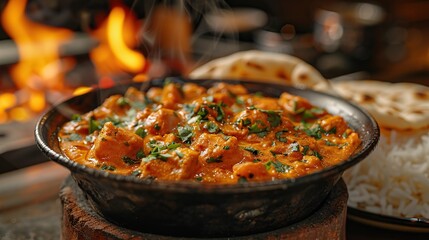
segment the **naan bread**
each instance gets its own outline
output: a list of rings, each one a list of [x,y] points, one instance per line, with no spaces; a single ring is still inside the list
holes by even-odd
[[[206,64],[199,67],[191,72],[189,76],[192,79],[237,79],[263,81],[283,84],[300,88],[306,88],[333,93],[330,83],[313,67],[300,59],[289,55],[255,50],[240,52],[222,58],[216,59]]]
[[[429,127],[429,87],[412,83],[392,83],[370,80],[363,81],[342,81],[332,82],[332,85],[339,95],[354,102],[368,110],[378,122],[381,127],[399,130],[415,130]]]

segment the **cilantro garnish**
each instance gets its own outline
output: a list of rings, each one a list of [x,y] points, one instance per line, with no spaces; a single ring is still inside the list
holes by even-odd
[[[76,133],[72,133],[64,140],[71,141],[78,141],[82,140],[82,136]]]
[[[244,147],[243,149],[250,152],[254,155],[258,155],[259,154],[259,150],[256,149],[252,147],[248,146]]]
[[[146,156],[143,150],[141,148],[136,154],[136,158],[138,159],[142,159],[142,158],[146,157]]]
[[[101,170],[110,171],[115,171],[116,169],[117,168],[111,165],[107,165],[103,163],[103,164],[100,168]]]
[[[266,126],[265,128],[262,128],[258,125],[262,125],[262,123],[261,121],[257,121],[257,122],[248,127],[249,133],[252,134],[256,134],[260,137],[264,137],[268,134]]]
[[[89,129],[88,127],[89,134],[91,134],[95,131],[99,130],[103,127],[102,126],[99,121],[95,120],[92,116],[89,120]]]
[[[314,153],[314,157],[315,155],[318,159],[319,157],[319,160],[322,160],[323,158],[321,154],[315,151],[313,151]]]
[[[281,130],[283,131],[276,132],[275,137],[276,135],[277,140],[281,141],[279,142],[283,142],[286,143],[287,142],[287,138],[283,136],[283,134],[288,132],[288,130]]]
[[[222,155],[218,157],[210,157],[207,159],[206,160],[207,163],[218,163],[223,162],[222,159]]]
[[[222,103],[214,104],[210,104],[208,107],[216,111],[217,112],[216,121],[221,122],[224,118],[225,114],[223,108],[224,104],[221,102]]]
[[[132,157],[127,156],[123,156],[122,159],[123,162],[128,165],[132,165],[140,163],[140,161],[135,159],[130,158]]]
[[[278,111],[268,110],[264,110],[260,109],[259,111],[260,111],[267,114],[268,116],[268,120],[272,128],[274,128],[280,125],[281,123],[281,119],[280,115]]]
[[[298,152],[299,150],[300,145],[296,142],[295,142],[293,143],[292,143],[289,145],[289,149],[293,152]]]
[[[127,98],[123,97],[121,97],[116,101],[118,102],[116,102],[118,106],[122,107],[129,106],[130,104]]]
[[[131,176],[137,177],[141,175],[141,170],[137,169],[138,170],[134,170],[131,174]]]
[[[211,122],[207,122],[205,125],[205,127],[208,131],[210,133],[217,133],[219,130],[219,128],[215,123]]]
[[[81,115],[79,114],[73,114],[71,118],[72,121],[76,121],[77,122],[81,121]]]
[[[281,173],[285,173],[289,171],[289,170],[293,167],[286,164],[284,164],[279,161],[270,161],[266,163],[265,164],[265,168],[268,170],[273,166],[276,172]]]
[[[175,152],[179,158],[183,158],[184,156],[185,155],[181,152],[177,150]]]
[[[207,116],[209,113],[207,109],[203,107],[201,107],[197,113],[197,115],[201,117],[202,120],[207,120]]]
[[[238,179],[238,183],[244,183],[248,182],[247,178],[245,177],[241,177]]]
[[[142,138],[146,137],[147,135],[147,134],[146,130],[142,127],[138,128],[135,132],[135,134],[136,134]]]
[[[186,143],[190,143],[191,141],[191,139],[194,135],[193,128],[191,126],[187,125],[183,126],[179,126],[177,129],[178,133],[178,137],[182,140],[182,142]]]

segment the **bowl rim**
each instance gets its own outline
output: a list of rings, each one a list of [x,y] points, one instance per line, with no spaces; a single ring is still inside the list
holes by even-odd
[[[366,130],[372,132],[371,137],[366,143],[361,143],[361,147],[358,152],[343,162],[297,178],[285,179],[278,179],[270,181],[244,182],[235,184],[225,183],[206,184],[188,180],[179,181],[159,180],[116,174],[82,165],[55,151],[48,144],[48,138],[43,138],[43,130],[46,129],[46,123],[56,114],[58,107],[76,99],[81,98],[95,91],[101,91],[113,88],[94,88],[91,92],[81,95],[72,97],[54,106],[42,115],[36,123],[34,134],[37,147],[51,160],[56,162],[64,166],[70,170],[72,174],[87,174],[98,179],[112,180],[119,183],[139,184],[141,188],[154,189],[158,189],[176,192],[207,192],[220,194],[225,193],[241,193],[253,191],[259,191],[281,189],[285,190],[293,186],[303,184],[343,172],[348,168],[358,163],[368,156],[374,149],[378,143],[380,136],[380,130],[378,124],[368,112],[355,104],[348,101],[338,96],[333,95],[308,89],[302,89],[286,85],[252,81],[224,79],[204,79],[196,80],[179,77],[177,78],[166,78],[149,80],[145,90],[147,90],[150,84],[154,84],[166,81],[172,81],[183,84],[189,82],[200,84],[207,82],[215,83],[224,82],[232,84],[263,84],[266,86],[281,88],[283,92],[287,92],[287,90],[309,92],[312,94],[320,95],[342,103],[353,109],[353,113],[357,112],[365,117],[371,126],[365,126]],[[130,86],[135,83],[124,84]],[[57,126],[55,132],[59,129]],[[117,88],[118,86],[112,87]]]

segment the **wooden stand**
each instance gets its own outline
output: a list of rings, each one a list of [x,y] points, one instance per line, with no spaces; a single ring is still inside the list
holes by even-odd
[[[111,240],[126,239],[135,240],[146,239],[163,240],[186,239],[182,238],[157,235],[137,232],[119,227],[109,222],[93,211],[89,205],[83,193],[71,177],[68,177],[61,188],[60,197],[62,204],[62,239],[66,240],[73,239],[81,239],[85,240],[94,239]],[[232,240],[257,239],[289,239],[293,240],[310,239],[327,239],[331,240],[340,239],[345,239],[345,226],[348,195],[346,185],[341,179],[336,185],[321,208],[305,220],[283,228],[274,231],[246,236],[227,238]]]

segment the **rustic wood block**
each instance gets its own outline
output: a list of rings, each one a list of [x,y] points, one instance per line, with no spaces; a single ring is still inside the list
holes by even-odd
[[[164,240],[185,239],[183,238],[142,233],[116,226],[104,219],[91,208],[86,199],[83,193],[71,177],[68,177],[61,188],[60,197],[62,204],[62,239],[66,240],[71,239],[87,240],[91,239],[112,240],[124,239],[135,240],[145,239]],[[325,202],[318,210],[306,219],[302,221],[280,229],[263,233],[246,236],[227,238],[232,240],[257,239],[289,239],[293,240],[310,239],[327,239],[331,240],[340,239],[345,239],[345,226],[348,194],[346,186],[342,179],[335,186]]]

